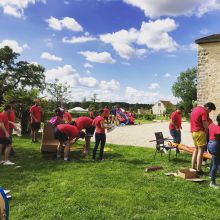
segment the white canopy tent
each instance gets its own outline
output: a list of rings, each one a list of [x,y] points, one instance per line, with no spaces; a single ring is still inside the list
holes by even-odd
[[[88,112],[88,109],[84,109],[80,107],[77,107],[67,110],[71,113],[84,113]]]

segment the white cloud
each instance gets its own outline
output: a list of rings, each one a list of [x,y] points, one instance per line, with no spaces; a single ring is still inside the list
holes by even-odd
[[[82,52],[77,52],[80,54],[85,57],[87,61],[99,63],[107,63],[112,64],[116,62],[111,56],[111,54],[107,52],[102,52],[100,53],[92,51],[80,51]]]
[[[154,92],[150,92],[138,90],[132,87],[126,87],[125,96],[125,100],[130,103],[153,103],[158,99],[159,95],[159,91]]]
[[[65,43],[70,43],[75,44],[80,43],[84,43],[97,40],[95,37],[87,36],[83,36],[79,37],[73,37],[69,39],[65,37],[62,39],[62,42]]]
[[[65,0],[64,1],[65,6],[66,5],[69,5],[71,3],[69,1]]]
[[[123,0],[123,2],[139,8],[144,11],[145,15],[145,16],[153,18],[163,16],[179,16],[181,15],[190,16],[194,14],[198,16],[199,17],[203,16],[204,14],[213,11],[219,11],[220,9],[220,5],[219,0],[186,0],[182,1],[164,0]]]
[[[148,49],[159,50],[164,50],[168,52],[174,51],[178,45],[174,40],[168,33],[176,29],[177,25],[173,19],[167,18],[165,19],[160,19],[153,21],[143,22],[140,30],[133,28],[129,29],[128,31],[123,29],[117,32],[100,35],[100,40],[107,44],[111,44],[115,51],[123,58],[127,60],[133,57],[140,57],[147,53]],[[146,48],[138,49],[135,45],[145,46]]]
[[[171,76],[171,74],[169,73],[165,73],[164,76],[166,78],[170,78]]]
[[[206,35],[212,32],[208,29],[204,28],[205,29],[200,30],[200,32],[202,35]]]
[[[45,39],[44,42],[45,42],[47,47],[52,48],[53,48],[54,45],[53,44],[52,40],[49,38]]]
[[[64,17],[64,18],[60,20],[52,16],[48,19],[46,19],[46,21],[51,29],[55,30],[60,31],[63,29],[67,29],[72,31],[79,32],[83,31],[83,27],[73,18],[68,17]]]
[[[79,78],[79,82],[81,86],[92,87],[93,87],[97,86],[98,82],[94,77],[81,77],[83,78]]]
[[[6,14],[11,15],[15,17],[20,18],[24,16],[24,9],[26,9],[27,8],[29,4],[34,4],[38,2],[46,3],[46,0],[0,0],[0,7],[4,8],[3,9],[3,13]]]
[[[156,89],[160,88],[160,85],[157,83],[151,83],[148,88],[151,89]]]
[[[138,34],[139,34],[137,30],[133,28],[132,27],[129,31],[125,30],[124,29],[114,33],[110,34],[110,33],[102,35],[100,35],[100,40],[104,42],[104,43],[108,43],[112,45],[115,51],[123,58],[128,60],[129,59],[133,57],[138,57],[143,55],[148,51],[145,49],[137,49],[133,47],[132,48],[132,43],[133,43],[137,40]]]
[[[24,49],[28,49],[30,47],[26,44],[22,45],[17,44],[19,43],[14,40],[2,40],[4,41],[0,42],[0,48],[3,48],[5,46],[9,46],[14,52],[18,53],[22,53]]]
[[[119,82],[115,80],[105,81],[104,80],[100,82],[100,85],[99,85],[102,90],[103,90],[118,91],[120,88],[120,84]]]
[[[167,54],[166,56],[170,58],[175,58],[177,56],[174,54]]]
[[[85,63],[84,66],[84,68],[94,68],[92,67],[94,66],[89,63]]]
[[[52,61],[61,61],[64,60],[60,57],[58,57],[54,55],[47,52],[43,52],[41,55],[42,60],[43,59],[46,59]]]
[[[76,69],[75,69],[70,65],[64,65],[63,67],[59,67],[48,70],[45,73],[46,78],[46,82],[54,82],[54,81],[56,78],[59,79],[60,82],[71,86],[77,86],[78,84],[78,80],[80,77],[80,76]]]

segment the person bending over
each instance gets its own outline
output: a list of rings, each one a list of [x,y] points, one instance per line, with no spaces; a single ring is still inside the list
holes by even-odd
[[[57,125],[55,129],[54,134],[55,139],[58,139],[60,143],[59,144],[57,148],[57,158],[61,158],[61,152],[64,146],[64,161],[68,161],[69,160],[70,146],[72,140],[75,139],[74,143],[75,142],[80,138],[84,138],[85,137],[85,133],[79,130],[76,126],[67,124],[59,124],[61,125]]]

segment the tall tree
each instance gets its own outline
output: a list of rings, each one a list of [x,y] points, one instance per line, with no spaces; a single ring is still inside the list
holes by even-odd
[[[7,92],[15,89],[16,88],[24,88],[28,87],[35,88],[33,87],[38,88],[43,90],[45,86],[45,78],[44,73],[45,69],[41,66],[39,65],[31,64],[25,61],[20,61],[16,62],[15,60],[18,58],[19,54],[14,52],[13,51],[10,47],[6,46],[5,47],[0,49],[0,105],[3,101],[3,97]]]
[[[60,83],[58,79],[57,80],[56,78],[54,83],[48,83],[47,86],[47,92],[51,95],[52,101],[53,99],[56,103],[57,107],[61,106],[62,108],[63,106],[63,104],[67,102],[69,100],[71,92],[70,90],[70,86],[66,85],[67,84]]]
[[[181,72],[177,80],[172,87],[172,91],[174,96],[179,98],[181,99],[181,103],[180,104],[184,107],[184,111],[189,114],[192,108],[192,102],[193,100],[197,100],[197,69],[195,68],[190,68],[192,69],[188,69],[184,72]]]

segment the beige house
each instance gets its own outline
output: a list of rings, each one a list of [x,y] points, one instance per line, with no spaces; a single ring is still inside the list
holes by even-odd
[[[216,34],[205,37],[196,40],[195,43],[198,44],[198,70],[197,77],[198,81],[197,90],[197,97],[198,105],[202,105],[206,103],[207,102],[211,102],[215,103],[216,107],[216,111],[211,112],[210,117],[215,120],[216,115],[220,113],[220,91],[219,87],[220,83],[220,34]]]
[[[166,101],[160,100],[154,104],[152,108],[152,111],[154,115],[158,115],[159,116],[164,114],[165,111],[166,113],[167,108],[175,108],[175,104],[174,106],[170,101]]]

